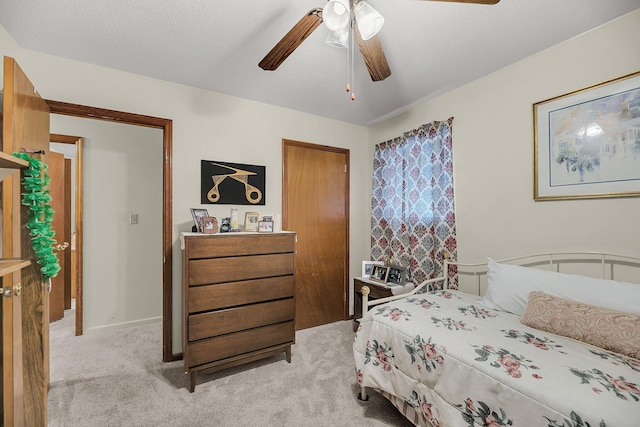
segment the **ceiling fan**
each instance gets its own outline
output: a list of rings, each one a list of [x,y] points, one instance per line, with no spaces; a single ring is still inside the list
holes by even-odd
[[[326,42],[333,46],[348,49],[350,77],[346,87],[347,92],[352,91],[353,83],[353,51],[354,39],[358,46],[369,73],[373,81],[382,81],[392,74],[377,34],[383,26],[384,20],[381,14],[364,0],[329,0],[323,8],[314,8],[305,14],[259,63],[260,68],[271,71],[276,70],[307,37],[324,22],[326,27],[330,30]],[[429,0],[450,2],[483,4],[490,5],[496,4],[501,0]],[[355,100],[353,92],[350,99]]]

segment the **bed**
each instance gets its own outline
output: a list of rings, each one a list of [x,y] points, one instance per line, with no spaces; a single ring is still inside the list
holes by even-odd
[[[640,426],[640,284],[640,259],[601,253],[584,252],[529,256],[477,264],[467,264],[445,261],[445,277],[426,281],[408,294],[369,302],[364,289],[363,312],[353,345],[357,383],[362,387],[359,398],[366,400],[369,387],[385,396],[415,425],[448,427],[481,425],[492,426]],[[458,282],[468,291],[454,289]],[[575,274],[583,269],[588,273]]]

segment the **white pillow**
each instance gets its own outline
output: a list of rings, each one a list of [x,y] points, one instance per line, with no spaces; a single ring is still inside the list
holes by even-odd
[[[529,293],[533,291],[538,291],[575,301],[607,308],[633,314],[640,315],[640,285],[629,283],[542,270],[535,268],[499,263],[489,257],[487,269],[488,288],[483,300],[484,304],[490,308],[507,311],[520,316],[524,311],[527,304]]]

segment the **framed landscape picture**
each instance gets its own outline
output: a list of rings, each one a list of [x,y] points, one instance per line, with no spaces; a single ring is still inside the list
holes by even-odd
[[[640,71],[624,76],[533,104],[534,132],[534,200],[546,200],[640,196]]]

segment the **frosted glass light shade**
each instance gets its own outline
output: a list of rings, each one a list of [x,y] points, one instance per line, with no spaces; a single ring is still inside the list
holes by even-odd
[[[325,25],[332,31],[338,31],[347,27],[350,20],[350,12],[347,0],[331,0],[324,6],[322,16]]]
[[[381,29],[384,23],[384,17],[370,5],[364,1],[361,1],[354,6],[354,13],[356,22],[361,35],[364,40],[367,40],[375,36]]]
[[[338,31],[330,31],[327,36],[326,40],[325,40],[328,45],[338,48],[347,48],[348,44],[348,39],[349,35],[348,30],[348,26],[343,29]]]

